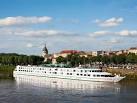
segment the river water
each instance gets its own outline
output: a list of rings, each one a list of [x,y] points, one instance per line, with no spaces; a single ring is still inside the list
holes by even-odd
[[[0,103],[137,103],[137,81],[126,81],[118,83],[113,83],[93,82],[84,81],[72,80],[63,79],[51,78],[40,77],[26,76],[19,76],[12,80],[3,80],[5,79],[0,80]]]

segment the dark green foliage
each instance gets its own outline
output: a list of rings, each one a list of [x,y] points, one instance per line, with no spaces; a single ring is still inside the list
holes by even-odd
[[[27,64],[33,65],[37,65],[42,63],[44,59],[43,57],[31,55],[32,56],[22,55],[21,55],[13,53],[9,53],[5,54],[6,53],[0,53],[0,64],[5,65],[29,65]]]
[[[52,64],[52,60],[51,59],[47,59],[47,61],[45,62],[42,63],[44,64]]]
[[[134,64],[137,63],[137,55],[133,54],[127,54],[129,55],[125,54],[117,55],[106,56],[108,55],[102,56],[92,56],[94,57],[90,56],[86,57],[82,56],[82,57],[78,54],[72,54],[70,55],[69,55],[65,58],[60,56],[60,57],[57,58],[57,63],[68,63],[72,66],[78,66],[79,64],[83,65],[88,64],[92,64],[94,61],[94,63],[96,62],[100,62],[98,63],[102,62],[104,64],[123,64],[130,63]]]
[[[13,71],[15,68],[16,67],[12,65],[8,66],[10,65],[0,65],[0,79],[9,79],[13,78]]]
[[[59,63],[66,63],[66,58],[65,58],[61,56],[60,56],[55,60]]]
[[[137,55],[131,53],[129,54],[128,54],[126,59],[126,63],[133,63],[131,64],[137,63]]]

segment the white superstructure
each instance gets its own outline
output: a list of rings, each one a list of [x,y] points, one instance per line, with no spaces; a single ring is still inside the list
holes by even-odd
[[[115,76],[114,77],[111,73],[103,72],[102,70],[93,68],[89,68],[77,67],[73,68],[61,67],[54,67],[38,66],[16,66],[16,67],[13,74],[14,74],[15,78],[17,74],[18,75],[27,75],[36,76],[51,77],[56,78],[73,79],[80,80],[95,81],[112,82],[117,82],[123,79],[125,77],[121,77],[117,75]]]

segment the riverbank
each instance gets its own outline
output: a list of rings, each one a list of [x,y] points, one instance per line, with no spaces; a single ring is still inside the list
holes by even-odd
[[[0,79],[8,79],[13,78],[13,71],[15,68],[15,66],[11,65],[0,65]]]
[[[121,76],[125,76],[127,77],[123,80],[137,80],[137,69],[122,69],[116,68],[118,69],[112,69],[108,68],[103,70],[111,73],[114,74],[120,74]]]

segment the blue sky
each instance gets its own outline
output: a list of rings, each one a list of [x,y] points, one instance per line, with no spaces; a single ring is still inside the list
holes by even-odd
[[[58,52],[64,49],[70,49],[91,51],[100,50],[115,50],[126,49],[130,47],[136,47],[137,45],[137,0],[0,0],[0,52],[13,52],[23,54],[33,54],[40,55],[41,53],[42,46],[46,43],[50,53]]]

